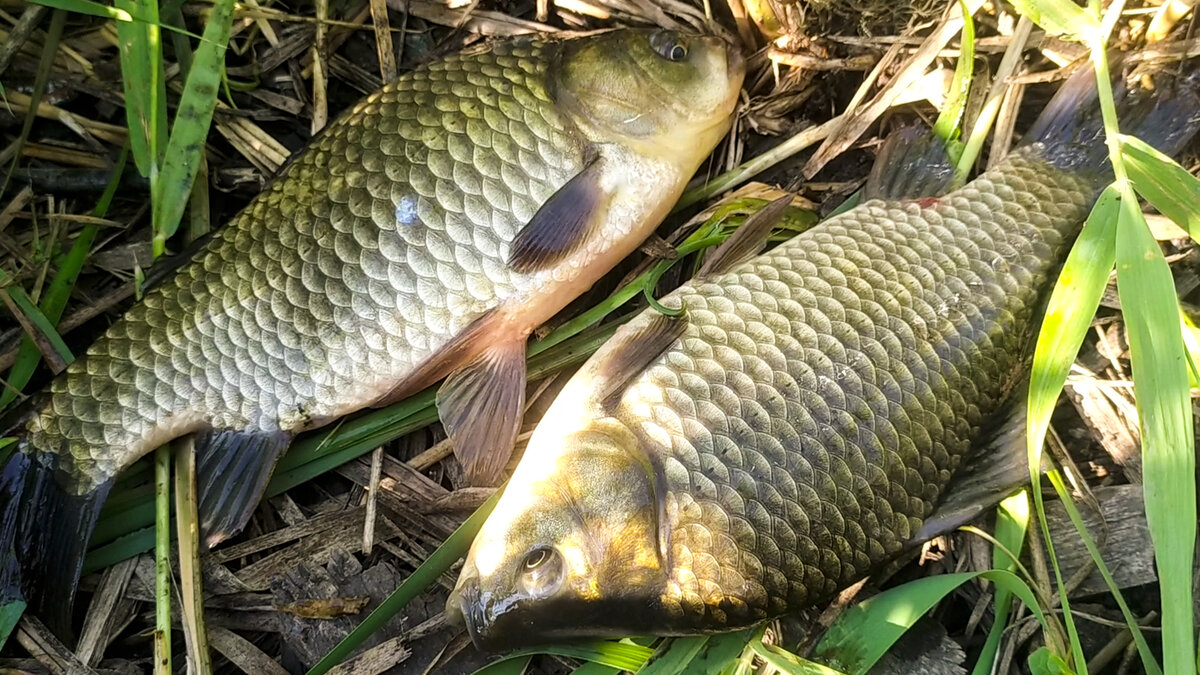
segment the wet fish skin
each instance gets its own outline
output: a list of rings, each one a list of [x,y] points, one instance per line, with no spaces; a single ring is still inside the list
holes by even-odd
[[[546,412],[505,492],[475,541],[447,607],[448,620],[465,624],[479,648],[496,649],[578,637],[692,634],[736,629],[829,599],[914,543],[958,478],[972,471],[963,459],[1011,404],[1008,394],[1022,381],[1042,302],[1105,177],[1101,143],[1066,142],[1058,136],[1082,129],[1042,126],[1058,143],[1027,145],[963,188],[938,199],[866,202],[752,259],[686,284],[662,300],[665,306],[684,309],[682,321],[648,310],[623,328],[578,371]],[[1147,117],[1154,138],[1187,139],[1200,123],[1194,90],[1165,110],[1174,125],[1162,125],[1157,106]],[[1076,113],[1085,91],[1072,93],[1058,113]]]
[[[31,590],[42,559],[61,558],[62,577],[75,573],[96,515],[116,474],[149,450],[186,433],[197,432],[200,471],[214,480],[201,486],[205,541],[212,545],[240,529],[293,434],[422,389],[499,349],[510,362],[508,403],[524,394],[524,342],[528,334],[632,251],[660,222],[694,171],[727,130],[742,75],[741,56],[718,39],[630,29],[567,42],[543,36],[494,42],[433,62],[395,81],[356,105],[321,135],[171,279],[151,291],[43,392],[20,431],[19,454],[0,479],[5,537],[18,541],[16,556],[27,575],[19,584]],[[547,205],[568,190],[573,199],[556,213],[577,216],[578,231],[524,238],[532,258],[521,260],[513,251]],[[649,43],[664,40],[689,47],[679,61],[666,59]],[[586,103],[621,86],[623,98],[602,109]],[[65,599],[46,601],[37,589],[31,606],[67,607]],[[10,596],[19,583],[6,576],[0,586]],[[74,577],[46,592],[74,588]]]

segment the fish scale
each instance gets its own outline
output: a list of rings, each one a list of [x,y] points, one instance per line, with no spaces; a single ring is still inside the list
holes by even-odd
[[[635,432],[664,468],[671,570],[662,601],[675,626],[740,626],[827,598],[900,551],[930,514],[975,437],[1018,377],[1040,299],[1095,191],[1089,182],[1051,168],[1033,152],[1022,150],[963,189],[929,205],[873,202],[832,220],[723,275],[680,288],[663,301],[683,304],[688,323],[684,336],[631,385],[613,416]]]
[[[544,42],[501,43],[486,56],[453,56],[396,82],[363,101],[314,141],[313,146],[212,240],[181,274],[151,291],[49,387],[49,398],[29,427],[32,447],[65,448],[72,454],[70,490],[84,493],[143,453],[143,447],[170,418],[199,419],[215,427],[290,431],[360,408],[379,395],[382,383],[393,381],[489,307],[528,288],[535,275],[516,273],[506,264],[507,244],[540,204],[581,168],[583,140],[551,102],[545,90]]]

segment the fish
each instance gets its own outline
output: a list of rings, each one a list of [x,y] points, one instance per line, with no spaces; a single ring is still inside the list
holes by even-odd
[[[424,64],[363,99],[315,138],[276,178],[169,279],[150,291],[37,397],[9,428],[19,441],[0,477],[0,601],[22,599],[62,636],[88,539],[115,477],[150,449],[194,433],[202,540],[210,548],[241,530],[261,497],[277,461],[296,435],[361,409],[387,405],[436,384],[439,415],[473,485],[494,485],[508,461],[524,409],[526,337],[631,253],[652,233],[731,124],[744,73],[741,51],[720,37],[628,28],[571,39],[540,35],[494,41]]]
[[[786,197],[749,220],[705,261],[697,276],[659,301],[681,316],[648,308],[625,325],[570,378],[536,427],[519,464],[473,542],[445,609],[448,621],[465,627],[479,650],[492,651],[581,638],[706,634],[739,629],[823,603],[921,543],[964,523],[1028,481],[1022,396],[1040,312],[1070,247],[1101,190],[1111,180],[1092,71],[1086,67],[1053,98],[1020,147],[960,189],[946,191],[953,172],[937,170],[930,185],[918,180],[906,149],[925,154],[930,147],[903,135],[882,154],[900,170],[873,173],[872,199],[760,253]],[[1200,128],[1200,98],[1194,77],[1172,91],[1131,89],[1122,98],[1122,130],[1174,152]]]

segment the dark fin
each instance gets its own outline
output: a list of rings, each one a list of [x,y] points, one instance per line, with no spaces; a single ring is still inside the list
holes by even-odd
[[[277,463],[291,443],[292,435],[282,432],[254,432],[223,429],[200,432],[195,438],[197,494],[201,541],[209,549],[241,531],[261,500]]]
[[[1022,396],[1017,400],[1008,414],[963,457],[941,502],[908,544],[915,545],[954,530],[972,521],[997,504],[1023,487],[1028,486],[1030,481],[1026,436],[1026,399]]]
[[[1070,76],[1050,101],[1023,140],[1027,143],[1042,143],[1042,155],[1054,166],[1060,169],[1097,174],[1103,182],[1111,179],[1101,113],[1094,74],[1090,67],[1083,66]],[[1154,89],[1144,88],[1135,83],[1131,88],[1120,81],[1113,87],[1121,133],[1136,136],[1168,155],[1176,155],[1200,128],[1200,73],[1192,72],[1184,76],[1174,76],[1164,70],[1153,75]]]
[[[72,607],[88,544],[100,511],[113,483],[111,478],[84,495],[74,495],[64,488],[56,477],[57,456],[47,455],[35,457],[24,447],[18,447],[0,473],[0,555],[4,555],[4,563],[0,568],[0,604],[19,602],[23,597],[30,612],[41,617],[57,636],[70,644]],[[0,609],[6,618],[13,615]]]
[[[463,466],[472,486],[493,486],[499,483],[512,452],[523,416],[526,384],[526,358],[524,341],[510,341],[490,346],[464,367],[451,374],[437,392],[437,406],[440,418],[453,444],[455,455]]]
[[[550,266],[571,254],[591,235],[596,225],[602,222],[601,211],[607,207],[607,195],[600,184],[601,163],[593,157],[582,170],[550,197],[517,233],[511,245],[508,265],[517,272],[527,273]]]
[[[687,319],[654,312],[648,324],[623,337],[619,344],[615,344],[605,356],[597,376],[603,383],[597,398],[604,409],[611,411],[619,401],[630,382],[637,377],[683,335],[687,325]]]
[[[203,234],[183,247],[179,253],[170,256],[157,259],[145,270],[145,275],[142,292],[147,292],[159,286],[165,281],[172,279],[181,268],[204,255],[206,249],[217,232],[213,231]]]
[[[930,130],[910,126],[899,129],[888,136],[880,149],[863,190],[863,199],[906,200],[941,196],[951,190],[955,175],[955,170],[946,149],[945,142]]]
[[[423,391],[467,364],[493,341],[494,325],[497,310],[493,309],[486,312],[474,320],[435,352],[426,358],[401,380],[386,394],[377,399],[371,406],[377,408],[392,404]]]
[[[769,203],[746,219],[744,223],[723,243],[707,257],[698,272],[696,277],[704,277],[723,273],[758,254],[763,248],[774,227],[781,221],[783,213],[792,201],[794,195],[788,194]]]

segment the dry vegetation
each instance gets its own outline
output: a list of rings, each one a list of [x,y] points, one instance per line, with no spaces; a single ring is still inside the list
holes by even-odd
[[[195,236],[228,220],[329,118],[394,74],[491,36],[636,24],[699,28],[706,13],[756,47],[733,139],[721,145],[706,171],[714,177],[788,140],[785,159],[755,179],[795,191],[826,212],[862,185],[879,138],[901,123],[934,118],[957,57],[958,25],[941,28],[946,2],[685,0],[559,0],[515,1],[365,0],[249,0],[238,8],[225,68],[228,80],[207,145],[207,164],[184,224]],[[264,502],[245,533],[203,558],[206,619],[216,672],[299,673],[319,659],[430,554],[491,491],[466,487],[439,426],[427,419],[416,430]],[[134,301],[143,270],[153,279],[147,185],[128,164],[107,213],[94,214],[126,140],[116,33],[110,20],[67,14],[60,41],[47,41],[52,11],[36,4],[0,2],[1,157],[6,181],[0,201],[0,258],[6,307],[0,310],[0,370],[9,371],[25,331],[11,291],[20,288],[37,303],[66,250],[90,226],[99,226],[78,282],[56,326],[75,354]],[[1106,543],[1114,571],[1137,616],[1154,626],[1157,591],[1148,535],[1140,504],[1140,456],[1124,331],[1114,292],[1102,307],[1055,416],[1050,449],[1069,468],[1085,512],[1107,520],[1093,532]],[[152,666],[154,563],[148,552],[85,576],[78,609],[86,614],[78,647],[64,648],[28,617],[0,660],[0,667],[37,672],[148,672]],[[1020,25],[1011,7],[993,1],[977,13],[976,80],[966,128],[973,124],[991,87],[1000,96],[995,133],[979,164],[995,160],[1027,124],[1083,48]],[[402,611],[343,672],[469,672],[485,663],[460,630],[445,626],[441,613],[452,572]],[[889,656],[894,673],[912,670],[920,659],[938,672],[966,672],[992,621],[991,587],[969,583]],[[1093,672],[1126,672],[1140,668],[1117,612],[1057,504],[1050,510]],[[943,571],[991,567],[990,545],[976,535],[960,534],[934,542],[887,583]],[[1196,301],[1200,260],[1188,239],[1161,218],[1154,219],[1184,301]],[[1037,624],[1020,612],[1002,645],[1014,673],[1041,638]],[[527,432],[578,359],[532,381]],[[602,299],[655,251],[651,246],[554,321],[560,323]],[[1137,5],[1119,33],[1120,45],[1141,47],[1154,7]],[[1137,58],[1200,50],[1186,25]],[[151,473],[147,462],[113,493],[109,517],[128,504],[121,493],[144,495]],[[162,15],[200,32],[209,5],[178,2]],[[1043,550],[1035,545],[1025,563],[1054,595]],[[52,57],[36,115],[29,112],[40,61]],[[168,79],[177,74],[178,35],[164,33]],[[678,241],[690,213],[681,213],[659,230],[667,241]],[[23,390],[32,393],[62,363],[52,357]],[[548,657],[534,661],[535,672],[564,672],[566,661]],[[184,641],[176,631],[176,665],[181,667]],[[167,248],[186,256],[182,235]],[[102,528],[92,546],[112,543]]]

